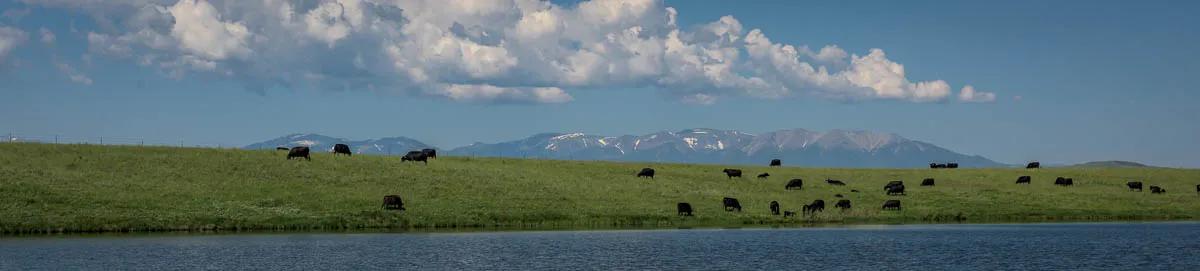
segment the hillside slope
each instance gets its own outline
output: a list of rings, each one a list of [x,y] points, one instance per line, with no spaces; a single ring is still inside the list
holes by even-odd
[[[199,230],[314,230],[386,228],[395,229],[462,227],[504,229],[717,226],[825,223],[923,223],[952,221],[983,222],[1072,220],[1200,219],[1200,197],[1194,191],[1200,171],[1172,169],[969,169],[947,170],[911,169],[840,169],[741,167],[750,175],[770,171],[771,179],[728,179],[719,171],[727,166],[711,165],[597,162],[454,157],[440,158],[425,165],[400,162],[398,157],[365,155],[349,157],[317,153],[311,162],[284,159],[285,152],[213,149],[0,143],[0,232],[44,232]],[[826,211],[811,217],[785,218],[768,214],[767,204],[778,200],[785,210],[795,210],[816,199],[826,200]],[[1168,195],[1126,191],[1122,184],[1132,178],[1168,188]],[[389,194],[403,195],[409,210],[403,212],[380,210],[381,196]],[[900,179],[910,186],[906,196],[885,196],[881,188],[888,181]],[[746,210],[740,214],[721,211],[721,197],[737,197]],[[682,218],[675,215],[676,202],[690,202],[695,208],[696,217]],[[880,211],[879,204],[888,199],[902,199],[904,211]],[[832,207],[838,193],[854,203],[854,208],[843,213]],[[646,166],[657,168],[658,174],[654,180],[632,177],[637,170]],[[782,188],[790,178],[804,178],[804,190],[788,191]],[[1051,186],[1054,176],[1073,176],[1075,187]],[[1018,175],[1034,175],[1033,185],[1012,184]],[[936,177],[937,187],[918,187],[921,178]],[[849,183],[843,187],[829,186],[821,181],[829,177]]]

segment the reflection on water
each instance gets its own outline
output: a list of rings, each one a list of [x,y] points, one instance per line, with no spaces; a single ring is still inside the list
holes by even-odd
[[[1200,223],[1107,223],[1099,224],[928,225],[910,226],[858,226],[845,228],[594,231],[442,233],[301,234],[11,238],[0,239],[0,269],[9,270],[245,269],[298,270],[323,269],[692,269],[844,270],[883,269],[906,270],[962,270],[966,267],[996,269],[1106,270],[1121,269],[1167,270],[1199,270],[1200,261]]]

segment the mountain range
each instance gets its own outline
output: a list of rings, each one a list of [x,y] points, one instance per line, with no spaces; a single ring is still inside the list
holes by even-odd
[[[956,162],[965,167],[1005,167],[1010,166],[976,155],[965,155],[925,142],[908,139],[895,134],[850,130],[833,130],[822,132],[799,129],[782,130],[758,134],[753,134],[736,131],[698,128],[678,131],[666,131],[637,136],[633,135],[609,136],[578,133],[544,133],[517,140],[495,143],[477,143],[447,150],[439,149],[442,155],[531,158],[573,160],[593,160],[723,164],[765,164],[772,159],[782,159],[785,166],[906,168],[925,167],[931,162]],[[316,150],[329,150],[336,143],[348,144],[355,153],[400,155],[407,151],[433,147],[410,138],[396,137],[356,141],[313,134],[294,134],[246,146],[245,149],[271,149],[281,146],[309,145]]]

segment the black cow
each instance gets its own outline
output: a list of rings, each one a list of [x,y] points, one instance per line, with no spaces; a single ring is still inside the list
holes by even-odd
[[[683,202],[679,202],[681,203],[677,203],[677,214],[681,216],[693,216],[693,211],[692,207],[689,203]]]
[[[1200,184],[1196,185],[1197,194],[1198,193],[1200,193]]]
[[[411,161],[415,162],[419,161],[424,163],[427,164],[428,162],[428,156],[426,156],[424,152],[418,151],[411,151],[407,153],[401,158],[401,162],[407,161]]]
[[[742,177],[742,171],[739,169],[724,169],[723,172],[728,175],[726,176],[729,178],[737,177],[740,178]]]
[[[843,211],[851,208],[851,201],[847,199],[841,199],[843,200],[839,200],[835,205],[835,207],[842,209]]]
[[[741,212],[742,208],[739,201],[735,198],[732,198],[726,197],[724,198],[723,199],[723,205],[725,210],[728,211],[732,211],[737,210],[735,211]]]
[[[655,174],[655,170],[651,168],[643,168],[637,173],[637,177],[647,177],[653,179]]]
[[[956,163],[947,163],[945,167],[951,169],[958,168],[958,164]]]
[[[291,150],[289,148],[285,147],[277,147],[276,150],[285,150],[283,151]]]
[[[859,191],[855,189],[852,189],[851,192],[858,193]]]
[[[947,166],[944,164],[934,163],[930,163],[929,165],[931,169],[935,169],[944,168]]]
[[[825,208],[825,204],[823,200],[817,199],[819,200],[814,200],[811,204],[803,206],[802,212],[806,214],[815,214],[815,212],[823,212],[824,208]]]
[[[792,217],[796,215],[797,214],[793,211],[784,211],[783,214],[784,217]]]
[[[1130,181],[1132,182],[1127,182],[1127,186],[1130,190],[1143,191],[1143,183],[1139,181]]]
[[[844,186],[847,185],[843,182],[839,180],[827,179],[826,182],[831,185],[838,186]]]
[[[764,179],[769,177],[771,175],[767,173],[763,173],[758,175],[757,174],[757,178]]]
[[[845,197],[841,194],[835,194],[834,197],[838,198],[842,198]]]
[[[1031,162],[1026,165],[1026,169],[1035,169],[1040,168],[1040,163],[1038,162]]]
[[[1150,187],[1152,194],[1161,194],[1166,193],[1166,190],[1158,186],[1150,186]]]
[[[934,186],[935,184],[935,179],[931,178],[926,178],[921,182],[920,186]]]
[[[901,210],[901,202],[898,200],[886,200],[882,207],[883,210]]]
[[[434,159],[438,158],[437,157],[437,152],[435,149],[425,148],[427,149],[422,149],[421,152],[425,154],[427,158]]]
[[[794,190],[792,189],[798,190],[802,190],[803,183],[802,179],[792,179],[786,184],[785,189],[786,190]]]
[[[884,190],[888,190],[890,187],[900,185],[898,186],[903,186],[903,182],[901,181],[890,181],[889,183],[884,186]]]
[[[1065,186],[1072,186],[1073,184],[1073,180],[1074,179],[1070,178],[1057,177],[1054,184],[1056,185]]]
[[[399,195],[387,195],[383,197],[383,203],[382,207],[385,209],[394,210],[405,210],[403,202]]]
[[[348,156],[352,156],[352,154],[349,146],[345,144],[335,144],[333,148],[334,155],[340,154],[344,154]]]
[[[774,215],[780,215],[780,207],[778,202],[776,201],[771,201],[769,205],[769,208],[773,216]]]
[[[905,188],[903,184],[901,184],[897,185],[891,186],[887,188],[887,195],[905,195]]]
[[[769,164],[769,166],[773,167],[777,167],[781,166],[781,160],[779,159],[772,159]]]
[[[1031,177],[1029,176],[1021,176],[1016,180],[1016,184],[1031,184]]]
[[[308,161],[311,161],[310,154],[309,156],[310,151],[309,147],[301,146],[297,146],[299,147],[294,147],[290,149],[287,156],[287,160],[291,160],[293,158],[304,158]]]

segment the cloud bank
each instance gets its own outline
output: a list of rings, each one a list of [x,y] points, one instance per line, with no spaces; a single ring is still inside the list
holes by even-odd
[[[94,1],[56,0],[20,0],[29,5],[67,9],[90,15],[100,26],[86,34],[91,53],[128,60],[178,78],[194,73],[212,73],[238,80],[251,89],[307,87],[390,91],[471,102],[562,103],[572,101],[571,91],[631,87],[652,89],[684,103],[712,104],[724,97],[754,97],[767,99],[814,97],[841,100],[892,100],[914,102],[948,102],[954,93],[944,80],[916,81],[908,78],[903,65],[890,60],[881,48],[852,54],[832,44],[819,49],[773,42],[764,31],[747,27],[730,15],[699,26],[677,26],[678,11],[655,0],[596,0],[565,6],[534,0],[462,1],[434,0],[324,0],[320,1],[126,0]],[[967,102],[994,101],[994,94],[965,87],[957,100]],[[0,58],[6,50],[0,39]]]

